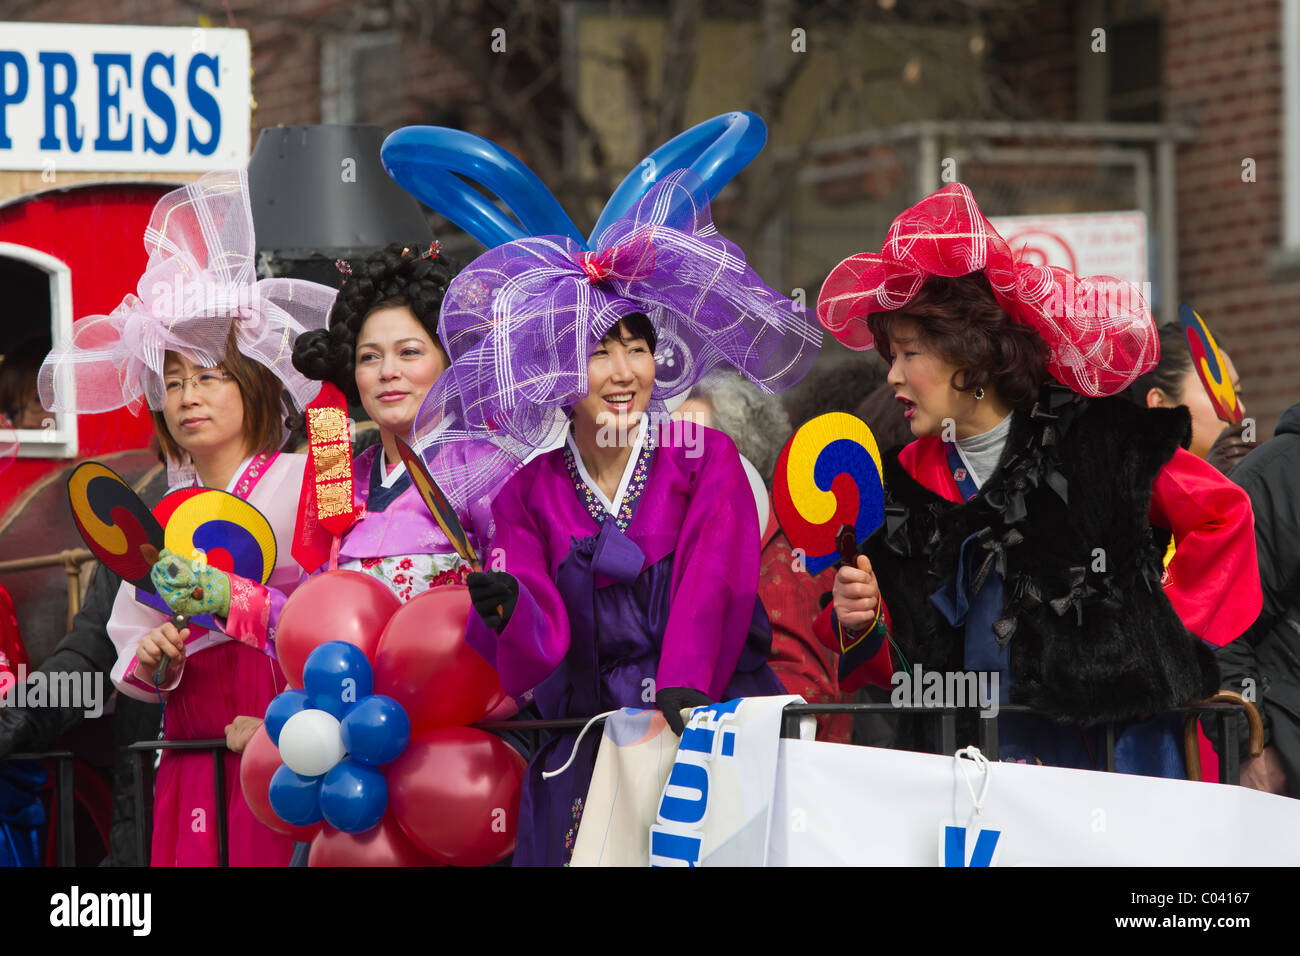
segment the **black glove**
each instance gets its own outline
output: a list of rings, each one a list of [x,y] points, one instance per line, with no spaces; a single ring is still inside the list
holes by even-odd
[[[471,572],[465,580],[473,606],[488,627],[499,630],[504,627],[510,618],[516,605],[519,587],[517,579],[505,572],[499,571]]]
[[[1225,476],[1229,475],[1235,466],[1252,451],[1258,447],[1258,442],[1248,442],[1244,440],[1243,434],[1246,429],[1246,421],[1234,425],[1230,425],[1224,428],[1213,443],[1207,454],[1206,460]]]
[[[681,713],[682,709],[695,707],[712,703],[708,696],[691,687],[673,687],[658,689],[656,696],[656,704],[664,715],[670,729],[680,737],[683,733],[685,726]]]
[[[29,714],[15,707],[0,707],[0,760],[8,758],[10,754],[40,750],[36,729],[28,718]]]

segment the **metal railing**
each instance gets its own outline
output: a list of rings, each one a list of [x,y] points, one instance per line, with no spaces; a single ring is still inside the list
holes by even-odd
[[[58,867],[76,867],[74,756],[70,751],[60,750],[40,753],[16,753],[9,756],[6,760],[33,760],[38,761],[53,760],[56,764],[54,789],[55,801],[58,810],[57,833]]]
[[[68,601],[65,624],[65,633],[72,629],[74,619],[80,608],[82,590],[80,577],[82,565],[95,559],[91,551],[81,548],[64,550],[59,552],[19,559],[0,561],[0,574],[34,570],[62,565],[67,576]]]
[[[137,859],[148,860],[152,823],[145,805],[145,755],[157,751],[211,752],[213,761],[218,867],[229,866],[225,756],[228,751],[224,738],[179,741],[155,740],[137,742],[126,747],[132,754],[133,799],[135,806]],[[1251,726],[1250,754],[1258,755],[1262,740],[1258,717],[1253,707],[1236,695],[1221,696],[1166,712],[1186,714],[1185,759],[1199,780],[1199,756],[1196,752],[1195,722],[1202,716],[1213,717],[1215,734],[1222,744],[1219,767],[1219,783],[1238,784],[1240,776],[1240,748],[1233,720],[1244,712]],[[964,709],[917,706],[896,706],[891,703],[788,704],[784,710],[783,737],[798,738],[800,717],[869,714],[896,715],[923,714],[934,718],[933,753],[950,755],[958,750],[958,719]],[[72,754],[64,750],[37,754],[14,754],[12,759],[52,759],[58,761],[55,790],[58,797],[58,857],[60,866],[75,866],[75,846]],[[591,719],[581,718],[487,721],[472,726],[489,732],[526,735],[533,753],[540,747],[542,734],[582,729]],[[977,745],[984,754],[997,755],[1000,714],[1036,714],[1029,706],[1002,704],[997,715],[977,717]],[[1115,772],[1116,723],[1100,724],[1104,742],[1101,770]]]
[[[228,751],[225,738],[193,740],[154,740],[137,742],[126,747],[133,754],[132,767],[133,793],[137,822],[136,835],[137,859],[150,860],[150,836],[152,832],[152,815],[145,814],[144,775],[145,754],[158,751],[207,751],[211,753],[213,761],[218,859],[217,867],[229,866],[227,835],[226,791],[224,758]]]
[[[1262,737],[1258,715],[1251,706],[1237,695],[1222,694],[1205,701],[1164,712],[1185,714],[1184,759],[1188,766],[1196,771],[1195,779],[1199,780],[1200,763],[1195,732],[1196,721],[1203,715],[1214,716],[1216,736],[1224,746],[1219,765],[1219,783],[1237,785],[1240,779],[1240,748],[1232,720],[1244,712],[1251,726],[1250,756],[1257,756],[1261,749]],[[799,720],[802,716],[871,714],[892,715],[927,714],[936,720],[933,753],[951,755],[958,749],[957,717],[970,709],[854,702],[849,703],[792,704],[785,706],[782,733],[787,738],[799,738]],[[492,721],[475,724],[476,728],[494,732],[528,733],[534,751],[541,731],[580,730],[591,718],[566,718],[547,720]],[[986,756],[999,753],[999,716],[1004,713],[1034,715],[1039,713],[1026,705],[1000,705],[998,714],[978,717],[978,737],[975,743]],[[1116,726],[1134,723],[1130,720],[1099,724],[1104,735],[1103,772],[1115,772]]]

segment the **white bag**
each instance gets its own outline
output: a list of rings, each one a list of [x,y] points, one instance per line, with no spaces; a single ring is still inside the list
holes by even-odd
[[[575,866],[716,865],[764,865],[767,856],[782,714],[785,704],[804,702],[800,696],[745,698],[693,709],[682,739],[671,733],[660,711],[623,709],[607,719],[571,862]]]

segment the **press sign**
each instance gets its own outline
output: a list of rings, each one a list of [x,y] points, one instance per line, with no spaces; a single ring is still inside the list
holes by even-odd
[[[114,26],[0,22],[0,169],[43,170],[168,171],[188,172],[241,167],[247,164],[250,145],[250,49],[247,31],[232,29]]]

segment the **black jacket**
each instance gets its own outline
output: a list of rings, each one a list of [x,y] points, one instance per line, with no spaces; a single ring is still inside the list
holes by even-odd
[[[1276,747],[1288,777],[1288,793],[1300,798],[1300,403],[1283,413],[1273,437],[1242,460],[1229,477],[1249,494],[1254,512],[1257,552],[1263,601],[1261,613],[1249,630],[1218,652],[1225,687],[1239,690],[1259,706],[1266,727],[1266,743]]]
[[[918,484],[892,455],[885,461],[886,521],[866,544],[897,639],[907,657],[931,670],[964,670],[964,632],[939,613],[929,598],[954,576],[963,544],[973,569],[997,570],[1004,583],[1003,616],[993,626],[998,640],[1009,644],[1013,703],[1025,703],[1063,722],[1084,725],[1135,718],[1207,696],[1219,687],[1213,652],[1184,627],[1160,586],[1161,556],[1169,534],[1150,527],[1148,516],[1154,477],[1190,433],[1187,409],[1142,409],[1119,399],[1087,400],[1052,385],[1031,412],[1016,411],[998,469],[968,504],[951,503]]]

